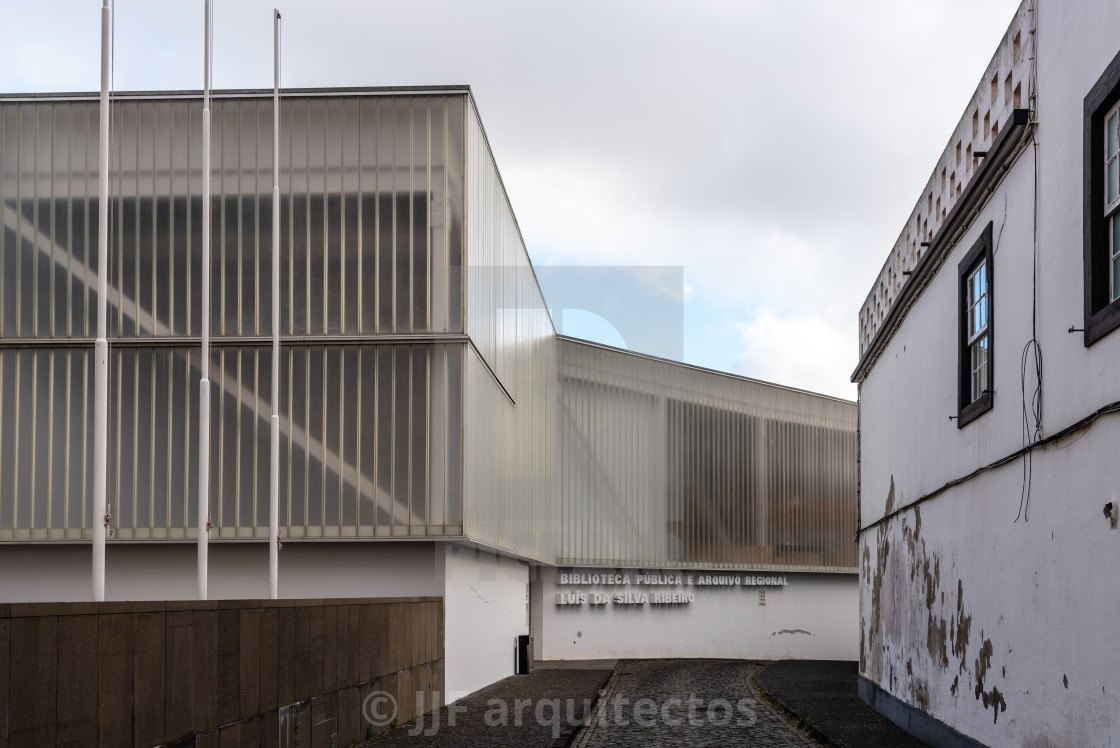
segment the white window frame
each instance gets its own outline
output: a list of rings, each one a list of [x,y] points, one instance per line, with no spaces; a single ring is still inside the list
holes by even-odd
[[[1104,159],[1103,177],[1105,181],[1102,192],[1105,201],[1104,210],[1108,246],[1109,302],[1120,298],[1120,244],[1116,241],[1117,225],[1120,220],[1120,102],[1117,102],[1103,117],[1104,142],[1102,151]],[[1110,188],[1115,197],[1109,202]],[[1110,167],[1115,167],[1116,172],[1110,175]],[[1109,152],[1113,146],[1117,146],[1115,151]]]
[[[970,356],[970,402],[974,402],[988,390],[987,371],[991,348],[988,344],[988,324],[990,316],[988,273],[988,258],[984,258],[968,273],[967,280],[968,297],[967,302],[968,333],[967,344]],[[982,291],[976,296],[977,278],[983,281]],[[983,323],[977,326],[978,313]]]

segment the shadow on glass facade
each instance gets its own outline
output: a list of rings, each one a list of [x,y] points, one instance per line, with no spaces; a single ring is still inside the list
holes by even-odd
[[[850,570],[855,567],[855,404],[558,338],[468,88],[425,90],[287,91],[281,104],[281,200],[272,205],[272,105],[270,92],[220,93],[213,103],[211,517],[216,541],[267,537],[272,212],[281,211],[280,527],[284,538],[462,537],[547,563]],[[97,101],[91,96],[0,98],[0,540],[78,540],[90,538],[94,305],[97,271]],[[201,249],[201,97],[197,94],[118,95],[114,106],[110,268],[110,405],[108,493],[114,540],[185,539],[196,535]]]
[[[856,561],[854,534],[856,511],[856,411],[853,403],[560,337],[560,463],[561,507],[557,563],[569,566],[614,565],[660,568],[780,568],[819,571],[855,571]]]

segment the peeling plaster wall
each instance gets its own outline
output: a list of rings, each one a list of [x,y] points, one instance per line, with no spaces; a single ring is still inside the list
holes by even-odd
[[[445,655],[447,703],[512,674],[515,670],[514,651],[516,636],[529,633],[528,608],[529,566],[524,562],[488,553],[471,547],[449,545],[444,548],[446,569],[445,608]]]
[[[1120,535],[1102,514],[1105,503],[1120,501],[1116,469],[1120,447],[1120,416],[1110,415],[1069,438],[1033,453],[1029,505],[1017,522],[1025,479],[1022,459],[975,477],[868,531],[860,539],[860,673],[907,704],[982,743],[994,746],[1120,745],[1120,648],[1114,646],[1120,609]],[[1029,146],[1020,156],[913,308],[861,386],[861,522],[864,526],[1021,447],[1023,395],[1020,368],[1023,347],[1031,337],[1032,249],[1034,245],[1035,151]],[[1120,331],[1087,348],[1069,326],[1083,327],[1082,198],[1083,98],[1120,49],[1120,4],[1105,0],[1077,3],[1038,0],[1038,339],[1044,357],[1044,435],[1052,434],[1120,398]],[[957,412],[957,265],[989,220],[993,223],[994,408],[961,430],[948,418]],[[1029,373],[1026,387],[1028,400],[1035,383]]]
[[[610,585],[558,585],[559,568],[543,567],[539,584],[541,624],[536,636],[543,660],[618,658],[699,657],[762,659],[811,659],[854,660],[857,656],[857,578],[850,574],[818,574],[775,571],[717,571],[677,570],[672,573],[734,575],[769,574],[787,577],[788,584],[781,587],[738,587]],[[694,595],[693,603],[680,605],[556,605],[556,593],[577,591],[619,593],[688,592]],[[759,605],[759,589],[766,589],[765,606]]]

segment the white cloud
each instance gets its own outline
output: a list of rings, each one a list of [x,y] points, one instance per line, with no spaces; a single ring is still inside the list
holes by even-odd
[[[762,309],[752,321],[735,325],[742,339],[743,351],[738,358],[736,373],[755,378],[843,398],[855,400],[855,386],[837,379],[837,369],[848,365],[847,372],[855,368],[856,358],[847,336],[833,321],[812,313],[787,316],[778,316],[768,309]]]

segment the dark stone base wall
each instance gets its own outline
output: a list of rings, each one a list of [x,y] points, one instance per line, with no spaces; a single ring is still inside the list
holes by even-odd
[[[859,675],[857,685],[859,698],[908,733],[936,748],[984,748],[986,747],[927,714],[902,701],[862,675]]]
[[[29,745],[122,746],[314,746],[348,745],[351,738],[364,738],[371,725],[362,714],[366,696],[382,690],[395,698],[399,723],[442,704],[444,690],[443,601],[439,598],[256,601],[65,603],[0,605],[0,706],[0,748]]]

